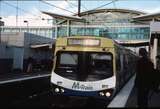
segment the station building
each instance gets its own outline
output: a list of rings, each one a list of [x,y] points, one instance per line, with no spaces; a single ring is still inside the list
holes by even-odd
[[[70,35],[86,35],[103,36],[110,37],[113,39],[121,41],[125,41],[136,40],[136,41],[141,40],[148,40],[149,38],[150,33],[149,30],[149,25],[142,22],[134,22],[132,18],[138,16],[143,15],[147,14],[146,13],[138,11],[123,9],[101,9],[97,10],[92,10],[80,13],[81,17],[82,18],[86,20],[83,22],[71,22],[70,33]],[[58,29],[59,29],[58,36],[65,36],[68,35],[64,33],[67,33],[67,27],[66,29],[64,24],[62,25],[60,25]],[[51,14],[50,14],[51,16],[53,15]],[[54,15],[53,16],[54,18]]]
[[[113,38],[113,39],[126,40],[131,40],[148,39],[149,37],[149,25],[138,22],[133,22],[132,18],[136,16],[147,14],[146,13],[138,11],[137,11],[122,9],[101,9],[99,10],[94,10],[83,12],[81,14],[81,18],[85,19],[85,21],[83,22],[72,21],[70,24],[70,35],[95,35],[93,36],[107,35]],[[58,36],[66,36],[67,30],[67,22],[62,23],[64,24],[58,25],[58,31],[59,29]],[[46,13],[49,15],[53,17],[55,17],[55,15],[51,13]],[[59,19],[65,20],[64,19],[59,17]]]
[[[126,9],[99,9],[97,10],[92,10],[80,13],[80,17],[74,16],[65,16],[52,13],[48,12],[42,12],[52,17],[58,21],[55,27],[55,37],[62,37],[78,35],[89,35],[107,37],[111,38],[121,44],[127,46],[125,45],[130,45],[133,47],[128,47],[137,53],[139,48],[136,47],[142,46],[147,48],[145,49],[149,49],[146,47],[149,43],[150,33],[150,26],[149,22],[134,20],[135,17],[140,16],[146,15],[147,13],[139,11],[132,10]]]
[[[25,71],[27,66],[27,60],[30,56],[31,57],[36,61],[34,62],[44,62],[43,64],[45,65],[45,62],[49,62],[52,60],[52,52],[51,47],[52,49],[52,43],[54,43],[54,40],[50,38],[45,37],[36,35],[34,34],[23,32],[2,32],[1,35],[0,40],[1,38],[0,47],[0,73],[8,73],[12,71],[13,70],[21,70]]]
[[[39,45],[48,44],[43,46],[48,46],[51,42],[54,43],[54,39],[58,37],[62,37],[78,35],[89,35],[98,36],[109,37],[113,39],[122,44],[128,43],[132,44],[137,43],[135,44],[140,43],[149,42],[150,36],[150,25],[148,21],[137,20],[133,19],[139,16],[145,16],[147,13],[139,11],[132,10],[126,9],[98,9],[96,10],[92,10],[84,12],[81,12],[80,17],[75,16],[70,16],[60,15],[48,12],[41,12],[48,15],[52,17],[53,19],[53,24],[49,26],[37,26],[39,27],[33,26],[11,26],[13,27],[3,25],[0,29],[1,31],[1,40],[5,40],[9,40],[6,44],[2,41],[1,42],[1,51],[7,51],[8,52],[7,56],[5,53],[0,52],[1,59],[5,57],[7,57],[7,59],[11,59],[13,64],[11,64],[12,67],[17,68],[25,69],[24,65],[25,61],[29,56],[31,54],[35,54],[37,58],[38,59],[39,59],[46,56],[46,55],[50,55],[51,50],[47,52],[37,54],[36,49],[32,49],[35,48],[42,48],[40,47],[34,47],[30,45],[36,45],[41,44]],[[132,49],[136,52],[139,50],[131,46],[131,50]],[[14,38],[14,42],[9,39]],[[16,59],[20,61],[16,61],[13,59]],[[147,44],[142,46],[146,47]],[[44,56],[39,56],[39,54],[43,55]],[[18,40],[20,41],[15,41]],[[13,45],[10,44],[12,43]]]
[[[149,28],[149,24],[142,22],[136,22],[131,19],[137,16],[148,14],[147,13],[139,11],[132,10],[126,9],[100,9],[96,10],[92,10],[84,12],[81,12],[80,17],[85,20],[83,21],[78,21],[75,19],[70,19],[65,16],[58,17],[53,13],[48,12],[44,13],[49,15],[53,17],[53,25],[40,27],[31,26],[27,27],[27,26],[12,27],[8,26],[2,26],[1,29],[2,32],[27,32],[47,37],[52,38],[67,36],[68,34],[68,29],[69,31],[69,35],[89,35],[100,36],[104,35],[120,41],[123,42],[133,40],[137,40],[135,41],[142,40],[148,40],[150,32],[149,34],[150,29]],[[69,25],[69,29],[67,26],[68,24],[67,20],[68,18],[70,20]]]

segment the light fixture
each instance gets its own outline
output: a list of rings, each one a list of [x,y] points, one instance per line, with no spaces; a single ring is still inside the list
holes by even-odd
[[[64,93],[64,89],[61,89],[61,92]]]
[[[99,96],[104,96],[104,93],[102,92],[98,93],[101,95]]]
[[[59,88],[55,88],[55,92],[58,93],[60,91]]]
[[[110,97],[111,95],[111,93],[110,92],[106,92],[105,95],[106,97]]]

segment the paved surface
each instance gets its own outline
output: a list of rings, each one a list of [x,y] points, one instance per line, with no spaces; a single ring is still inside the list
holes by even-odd
[[[10,107],[21,104],[21,101],[29,100],[34,97],[36,97],[42,94],[47,93],[50,91],[50,76],[46,76],[42,75],[44,76],[36,76],[28,77],[13,79],[2,81],[1,80],[0,89],[1,90],[0,97],[0,106],[6,108],[9,106]]]
[[[133,76],[126,84],[121,90],[118,94],[117,92],[117,94],[108,106],[109,107],[125,107],[125,105],[131,92],[134,85],[133,82],[134,84],[135,76]]]
[[[155,93],[150,92],[151,97],[150,95],[149,98],[149,102],[148,100],[149,106],[150,107],[160,107],[160,93],[157,93],[153,92]],[[133,88],[130,95],[128,99],[125,107],[137,107],[137,94],[136,89],[134,86]]]
[[[129,80],[129,81],[122,89],[115,97],[112,101],[108,106],[109,107],[125,107],[129,108],[134,107],[138,107],[137,104],[137,96],[136,87],[134,85],[135,76],[133,77]],[[151,91],[149,95],[149,99],[148,104],[149,102],[149,107],[160,107],[160,92],[158,93],[154,93],[156,92]]]

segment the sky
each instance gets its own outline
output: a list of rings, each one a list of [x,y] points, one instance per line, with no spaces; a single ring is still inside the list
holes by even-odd
[[[2,21],[5,21],[5,24],[11,26],[15,26],[16,24],[16,14],[18,17],[18,22],[17,20],[19,26],[24,25],[26,25],[27,24],[22,21],[26,20],[29,21],[29,25],[34,25],[41,24],[49,26],[51,25],[51,21],[50,20],[46,20],[42,21],[41,19],[43,18],[47,19],[51,19],[51,17],[45,15],[40,12],[41,11],[46,11],[61,14],[68,15],[72,15],[75,13],[77,13],[77,4],[78,4],[77,0],[40,0],[42,1],[36,0],[18,0],[18,2],[13,0],[1,0],[0,5],[0,16],[2,17]],[[160,0],[118,0],[115,2],[113,3],[112,1],[114,0],[81,0],[81,11],[85,11],[97,8],[98,7],[107,4],[109,4],[101,8],[118,8],[136,10],[148,13],[153,13],[160,12]],[[64,10],[57,8],[55,7],[59,7],[64,9]],[[18,5],[18,9],[16,8]]]

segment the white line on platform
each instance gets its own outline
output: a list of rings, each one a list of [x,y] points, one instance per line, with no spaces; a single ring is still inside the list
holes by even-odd
[[[5,81],[1,81],[0,84],[2,84],[14,82],[26,80],[38,78],[50,76],[52,74],[42,74],[40,75],[33,76],[29,77],[25,77],[16,79],[7,80]]]
[[[135,77],[134,75],[129,81],[122,89],[114,98],[108,106],[109,107],[125,107],[127,101],[132,89],[133,89]]]

